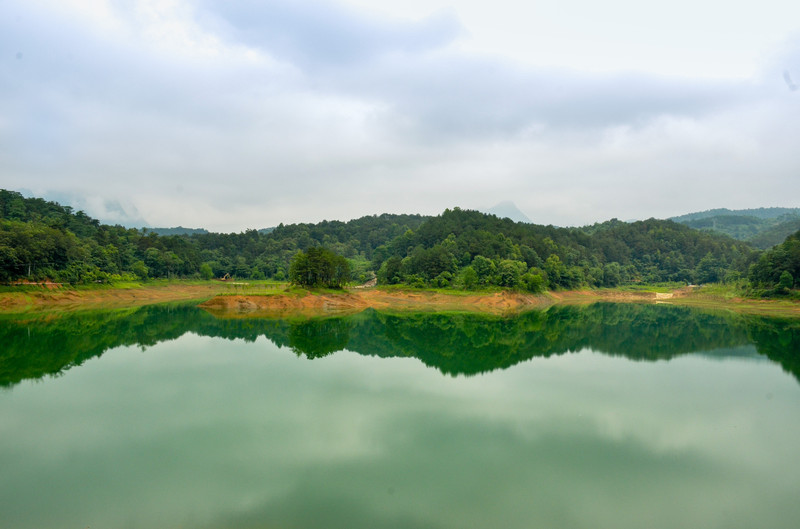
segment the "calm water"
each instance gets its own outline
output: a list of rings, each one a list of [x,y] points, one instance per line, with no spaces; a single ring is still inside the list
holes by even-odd
[[[64,316],[56,319],[0,319],[0,527],[17,528],[553,528],[797,528],[800,521],[800,322],[706,314],[675,307],[599,304],[584,308],[555,308],[514,318],[366,313],[353,317],[306,320],[221,319],[185,305]]]

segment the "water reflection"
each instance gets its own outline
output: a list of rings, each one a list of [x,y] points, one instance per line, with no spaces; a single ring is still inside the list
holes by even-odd
[[[506,368],[535,357],[545,357],[588,349],[634,360],[667,360],[683,354],[722,350],[733,351],[753,343],[757,352],[776,362],[800,382],[800,321],[748,316],[708,313],[674,306],[600,303],[584,307],[557,306],[512,317],[503,317],[472,314],[384,313],[371,310],[352,316],[289,320],[278,319],[218,318],[191,305],[162,305],[119,311],[66,314],[60,317],[0,320],[0,386],[11,386],[23,380],[58,374],[114,347],[134,345],[144,348],[191,333],[204,336],[253,341],[262,336],[309,359],[320,358],[345,349],[365,355],[381,357],[414,357],[448,375],[470,375]]]
[[[235,529],[297,528],[438,528],[669,529],[677,527],[794,529],[800,516],[800,462],[795,455],[800,442],[800,388],[796,381],[797,322],[702,313],[674,307],[601,304],[588,307],[558,307],[513,318],[367,312],[353,317],[306,320],[220,319],[189,306],[166,306],[38,320],[0,322],[3,382],[14,389],[0,392],[0,525],[20,529],[88,527]],[[19,381],[67,371],[66,376],[35,383]],[[794,374],[793,379],[770,361],[752,361],[769,356]]]

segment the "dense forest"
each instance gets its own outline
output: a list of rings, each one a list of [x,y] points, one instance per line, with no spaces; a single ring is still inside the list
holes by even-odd
[[[632,283],[678,282],[701,283],[737,280],[746,274],[757,255],[748,245],[725,236],[702,232],[671,221],[653,219],[630,223],[614,220],[582,228],[562,228],[521,223],[456,208],[445,212],[375,250],[373,268],[377,270],[379,282],[442,286],[455,284],[465,288],[482,285],[524,288],[533,292],[545,289],[611,286]]]
[[[746,243],[721,234],[693,229],[677,222],[652,219],[630,223],[614,220],[580,228],[562,228],[515,222],[489,214],[455,208],[435,217],[384,214],[364,217],[347,222],[325,221],[315,224],[278,225],[275,229],[224,234],[191,229],[161,236],[153,230],[104,225],[80,211],[38,198],[27,198],[13,191],[0,190],[0,282],[48,280],[65,283],[111,282],[122,279],[235,277],[245,279],[289,279],[293,258],[307,256],[309,249],[324,248],[348,262],[339,261],[339,270],[350,269],[350,282],[362,282],[376,275],[379,283],[472,289],[493,286],[538,291],[549,289],[613,286],[635,283],[677,282],[696,283],[747,281],[765,293],[780,293],[792,288],[800,271],[797,233],[772,250],[759,252]],[[342,285],[349,279],[340,273],[333,283]]]
[[[103,224],[80,211],[38,198],[27,198],[13,191],[0,190],[0,282],[19,280],[50,280],[67,283],[104,282],[122,278],[134,279],[188,277],[209,278],[226,276],[255,279],[287,279],[292,258],[301,250],[321,245],[348,259],[355,281],[369,278],[368,269],[376,247],[422,224],[427,218],[419,215],[389,215],[368,216],[347,222],[325,221],[315,224],[280,225],[272,230],[250,230],[240,233],[221,234],[196,230],[192,233],[161,235],[152,230],[141,230]]]
[[[779,295],[786,294],[795,287],[800,274],[800,230],[789,237],[781,244],[763,253],[755,264],[750,268],[749,279],[752,288],[756,290],[761,294],[772,295]]]

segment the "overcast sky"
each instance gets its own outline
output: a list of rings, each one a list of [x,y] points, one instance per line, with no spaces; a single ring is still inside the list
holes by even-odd
[[[382,212],[437,214],[449,206],[481,210],[510,199],[536,224],[581,225],[610,219],[659,218],[718,207],[800,206],[800,66],[800,1],[678,0],[656,3],[629,0],[489,1],[403,0],[276,1],[268,0],[0,0],[0,186],[74,205],[107,222],[131,225],[203,227],[228,232],[287,223],[353,218]]]

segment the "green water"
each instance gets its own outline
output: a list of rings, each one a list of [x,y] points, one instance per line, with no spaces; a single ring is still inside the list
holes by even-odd
[[[592,528],[797,528],[800,510],[800,322],[695,312],[680,307],[599,304],[588,307],[557,307],[512,318],[420,314],[392,315],[369,311],[353,317],[307,320],[219,319],[194,307],[175,305],[47,318],[0,319],[0,527],[5,528]]]

